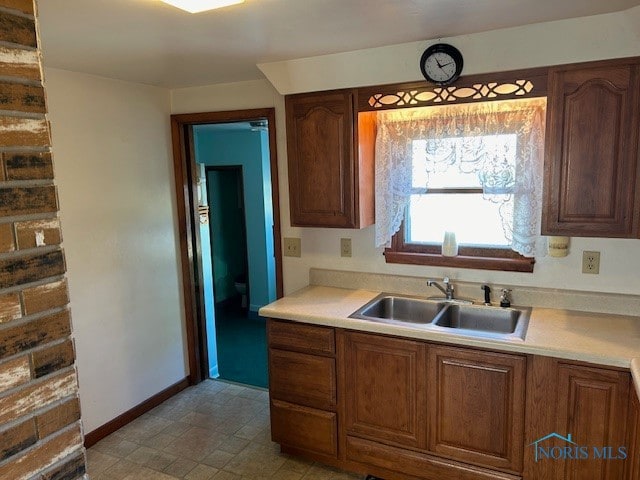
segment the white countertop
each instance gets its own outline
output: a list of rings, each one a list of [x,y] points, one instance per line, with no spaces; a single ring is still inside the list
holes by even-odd
[[[631,369],[636,389],[640,393],[640,317],[603,314],[544,308],[533,308],[525,339],[502,340],[493,338],[469,337],[421,326],[406,326],[349,318],[352,313],[382,292],[360,289],[354,290],[320,286],[310,286],[286,296],[260,309],[260,316],[356,330],[504,351],[534,354],[587,362],[597,364]]]

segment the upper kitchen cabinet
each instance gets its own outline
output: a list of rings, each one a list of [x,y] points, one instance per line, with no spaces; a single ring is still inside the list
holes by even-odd
[[[374,224],[374,168],[375,118],[369,112],[358,116],[356,108],[357,92],[353,89],[286,96],[286,111],[291,221],[292,226],[311,227],[362,228]]]
[[[633,58],[553,67],[549,71],[545,166],[545,192],[542,225],[542,234],[593,237],[639,237],[640,191],[638,184],[640,113],[640,59]]]

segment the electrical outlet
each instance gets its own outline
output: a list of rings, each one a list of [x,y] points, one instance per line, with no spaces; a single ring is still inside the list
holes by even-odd
[[[301,257],[301,238],[284,238],[284,256],[293,257]]]
[[[582,273],[591,274],[599,274],[600,260],[600,252],[596,251],[583,251],[582,268]]]
[[[352,255],[352,242],[351,238],[341,238],[340,241],[340,247],[341,257],[351,257]]]

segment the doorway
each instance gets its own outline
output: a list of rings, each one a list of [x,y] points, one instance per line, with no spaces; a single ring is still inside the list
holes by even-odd
[[[194,384],[219,373],[222,378],[266,387],[266,344],[265,321],[256,314],[260,307],[282,296],[282,266],[275,135],[275,113],[273,108],[242,111],[171,115],[174,151],[174,164],[179,215],[179,224],[190,382]],[[238,331],[240,316],[225,321],[222,314],[231,312],[253,321],[261,337],[260,348],[240,353],[238,339],[244,342],[254,334]],[[258,138],[262,154],[259,158],[243,159],[242,154],[230,147],[235,144],[246,147],[249,131]],[[234,378],[236,367],[249,364],[252,376]],[[251,178],[258,162],[258,171],[268,172],[266,177]],[[236,344],[227,349],[220,343],[231,336]],[[257,260],[255,254],[258,250],[271,253]],[[261,193],[249,192],[247,188],[259,186]],[[223,331],[218,329],[220,323],[232,328]],[[227,260],[220,260],[218,249]],[[239,247],[244,245],[245,252],[241,253]],[[214,354],[220,361],[215,363]]]
[[[200,169],[199,183],[200,187],[199,206],[209,206],[208,231],[200,229],[203,253],[208,239],[211,245],[211,265],[202,254],[202,273],[204,280],[205,297],[212,294],[213,309],[205,300],[206,332],[208,339],[208,363],[211,376],[259,387],[268,387],[266,331],[266,320],[258,315],[258,309],[276,299],[275,262],[273,235],[273,208],[271,194],[268,137],[268,120],[263,119],[245,122],[231,122],[196,125],[192,127],[195,161]],[[207,291],[207,283],[212,284],[212,291]],[[212,274],[211,282],[206,278]]]
[[[253,386],[267,387],[268,381],[266,334],[264,321],[250,307],[251,292],[250,292],[246,216],[244,201],[245,197],[242,166],[230,167],[206,167],[206,185],[210,210],[210,239],[212,255],[213,294],[215,301],[214,309],[217,362],[217,371],[219,378]],[[210,366],[212,353],[209,348]]]

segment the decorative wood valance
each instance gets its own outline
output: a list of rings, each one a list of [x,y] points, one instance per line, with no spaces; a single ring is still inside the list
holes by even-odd
[[[357,107],[359,112],[449,104],[456,102],[468,103],[495,100],[504,100],[518,98],[547,96],[547,68],[542,68],[474,75],[462,77],[453,85],[445,87],[435,85],[426,81],[384,85],[358,88],[358,103]]]

